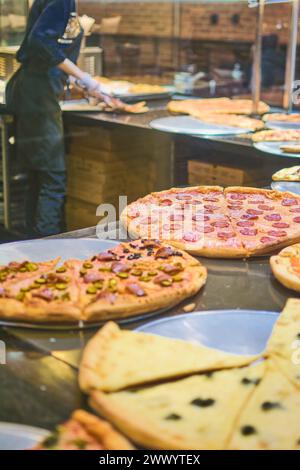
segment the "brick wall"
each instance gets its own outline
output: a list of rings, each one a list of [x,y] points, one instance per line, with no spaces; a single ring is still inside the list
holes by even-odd
[[[191,38],[204,40],[239,41],[248,42],[254,40],[256,9],[249,9],[246,3],[228,3],[208,2],[204,3],[185,3],[180,5],[180,20],[179,35],[183,38]],[[176,7],[173,3],[130,3],[110,3],[104,1],[97,3],[86,0],[79,0],[80,12],[96,17],[96,22],[100,23],[102,18],[122,15],[119,33],[142,36],[172,37],[176,29],[174,11]],[[266,34],[277,33],[281,42],[287,42],[290,7],[286,4],[266,6],[264,30]],[[218,24],[212,25],[210,19],[212,14],[217,14],[219,18]],[[231,19],[234,14],[240,15],[240,22],[235,25]]]
[[[100,24],[102,19],[117,16],[122,16],[118,34],[112,36],[102,37],[102,45],[105,51],[106,73],[113,75],[127,75],[132,68],[134,74],[141,74],[141,69],[152,69],[152,74],[161,67],[165,70],[177,69],[184,64],[196,64],[198,69],[206,70],[226,64],[232,65],[237,61],[244,63],[250,62],[250,48],[255,38],[256,18],[256,9],[249,9],[246,2],[234,3],[223,3],[211,1],[196,3],[183,3],[179,5],[174,3],[134,2],[119,3],[106,1],[93,2],[89,0],[80,0],[80,14],[84,13],[96,18],[96,23]],[[286,44],[289,32],[290,6],[286,4],[266,6],[264,29],[265,34],[276,33],[281,44]],[[140,55],[134,64],[126,67],[121,61],[118,51],[118,44],[123,42],[127,34],[130,42],[135,41],[140,47]],[[218,15],[218,23],[214,25],[211,20],[212,15]],[[239,22],[234,24],[233,15],[239,15]],[[179,43],[173,40],[177,37],[181,39]],[[211,46],[215,41],[219,44]]]

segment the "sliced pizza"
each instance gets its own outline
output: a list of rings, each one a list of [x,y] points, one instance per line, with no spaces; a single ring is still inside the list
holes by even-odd
[[[253,131],[261,129],[265,127],[263,121],[245,116],[232,114],[204,113],[200,111],[194,111],[189,114],[194,117],[204,122],[212,124],[228,126],[242,128],[246,130],[250,130]]]
[[[286,287],[295,291],[300,292],[300,244],[296,244],[283,249],[278,255],[271,256],[270,261],[272,271],[277,280]]]
[[[222,97],[221,98],[193,99],[173,101],[169,102],[167,108],[171,113],[182,114],[191,114],[197,112],[220,114],[226,114],[249,115],[253,113],[253,101],[248,99],[233,99]],[[258,107],[258,114],[263,114],[268,112],[269,106],[265,103],[261,101]]]
[[[285,113],[273,113],[269,114],[265,114],[262,119],[267,122],[269,121],[273,122],[273,121],[277,122],[294,123],[300,123],[300,114],[298,113],[291,113],[293,114]]]
[[[228,353],[185,341],[136,332],[121,330],[115,323],[109,322],[90,341],[84,351],[80,367],[79,380],[81,389],[88,393],[92,390],[111,391],[121,390],[130,386],[142,385],[146,383],[178,377],[199,372],[207,372],[218,369],[244,366],[256,360],[257,356],[237,355]]]
[[[286,130],[279,129],[275,129],[273,130],[264,130],[257,132],[256,133],[252,135],[252,141],[255,142],[262,142],[266,141],[275,142],[286,142],[299,141],[300,139],[300,130],[284,129]]]
[[[264,372],[264,362],[252,367],[218,372],[206,375],[197,375],[184,379],[150,387],[107,394],[97,391],[93,392],[90,397],[90,403],[94,409],[113,423],[127,436],[134,442],[147,448],[172,450],[173,449],[204,449],[208,450],[224,448],[231,433],[237,418],[263,376]]]
[[[300,395],[293,386],[277,368],[271,361],[268,361],[266,373],[262,380],[255,389],[249,401],[241,413],[235,425],[235,429],[227,447],[232,450],[300,450]]]
[[[280,150],[284,153],[299,154],[300,152],[300,145],[296,145],[288,144],[289,145],[284,145],[280,146]],[[295,180],[298,181],[298,180],[299,179]]]
[[[281,371],[296,387],[300,388],[300,299],[289,299],[283,311],[279,317],[275,325],[267,345],[265,354],[273,359],[276,364]]]
[[[154,237],[167,242],[180,249],[184,249],[195,255],[226,258],[240,258],[271,253],[274,250],[300,241],[300,197],[292,193],[244,187],[229,187],[225,189],[218,186],[200,186],[185,188],[176,188],[148,195],[130,204],[122,213],[121,220],[131,236],[149,238]]]
[[[2,318],[37,322],[76,321],[80,321],[81,310],[79,304],[79,292],[77,284],[75,269],[72,265],[65,263],[64,265],[46,272],[37,272],[36,277],[31,275],[16,282],[6,282],[0,291],[0,315]]]
[[[292,166],[294,167],[285,168],[278,171],[272,175],[272,180],[275,181],[300,181],[300,166]],[[298,151],[300,154],[300,146],[298,146]]]
[[[122,243],[112,250],[99,254],[86,262],[82,263],[80,283],[80,303],[83,309],[82,319],[86,321],[102,320],[119,317],[125,317],[158,310],[176,305],[181,301],[197,293],[206,282],[207,274],[206,268],[197,260],[186,253],[175,249],[169,245],[163,244],[156,240],[146,240],[142,239],[134,242]]]
[[[75,410],[72,414],[69,420],[61,425],[57,426],[56,430],[48,436],[31,450],[86,450],[133,450],[134,448],[126,438],[117,431],[107,422],[99,418],[94,415],[83,410]]]

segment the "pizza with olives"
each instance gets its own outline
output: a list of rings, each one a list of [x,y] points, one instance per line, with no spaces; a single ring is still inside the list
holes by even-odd
[[[128,243],[121,243],[114,248],[94,256],[87,260],[67,260],[62,266],[57,266],[58,260],[47,263],[33,263],[26,261],[22,263],[12,263],[0,269],[0,318],[37,322],[86,321],[105,320],[111,318],[121,318],[154,311],[173,306],[188,297],[196,293],[205,284],[207,273],[205,268],[195,259],[188,254],[156,240],[142,240]]]
[[[199,187],[175,188],[160,192],[152,193],[130,204],[122,213],[121,220],[132,237],[157,238],[196,255],[211,257],[232,258],[240,258],[268,254],[275,250],[300,241],[300,197],[292,193],[246,187],[229,187],[225,189],[219,186],[197,186]]]

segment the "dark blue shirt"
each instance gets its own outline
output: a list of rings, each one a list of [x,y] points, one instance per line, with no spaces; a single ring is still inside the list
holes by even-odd
[[[76,63],[79,54],[82,37],[82,29],[79,23],[76,11],[76,4],[75,0],[35,0],[30,11],[25,36],[17,55],[17,60],[23,64],[29,65],[31,69],[38,71],[50,71],[67,58]]]

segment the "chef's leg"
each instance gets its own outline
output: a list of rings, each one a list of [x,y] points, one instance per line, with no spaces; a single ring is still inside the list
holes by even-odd
[[[51,171],[53,172],[39,171],[39,191],[37,203],[36,218],[36,222],[35,231],[41,236],[48,236],[58,234],[64,230],[64,208],[66,193],[66,171]]]
[[[31,236],[36,236],[35,230],[37,205],[39,190],[39,181],[38,172],[31,170],[27,172],[28,183],[27,190],[25,197],[25,223],[26,233]]]

